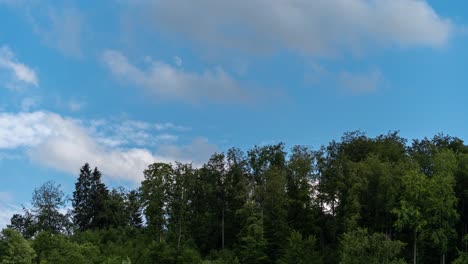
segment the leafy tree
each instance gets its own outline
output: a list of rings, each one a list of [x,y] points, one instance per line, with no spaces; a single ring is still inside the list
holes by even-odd
[[[248,201],[238,213],[245,220],[242,224],[242,228],[239,237],[237,248],[237,254],[241,263],[250,263],[254,264],[269,263],[270,261],[266,253],[267,247],[267,241],[264,236],[263,220],[259,211],[254,201]]]
[[[31,203],[33,207],[32,210],[33,217],[35,218],[38,231],[65,232],[69,227],[69,216],[62,213],[60,211],[65,209],[66,203],[65,193],[60,189],[60,185],[56,185],[53,181],[48,181],[38,188],[34,190]]]
[[[167,214],[168,199],[169,189],[174,173],[172,166],[170,164],[162,163],[154,163],[148,167],[148,169],[144,171],[144,175],[145,179],[142,183],[141,187],[142,203],[144,208],[144,212],[147,220],[147,224],[149,229],[159,242],[163,241],[164,231],[167,226],[166,218]]]
[[[316,241],[315,237],[311,236],[303,240],[302,234],[294,230],[288,240],[288,246],[285,248],[284,253],[281,258],[276,262],[279,264],[306,264],[323,263],[320,255],[316,249]]]
[[[190,202],[189,210],[191,215],[189,223],[189,230],[192,238],[202,254],[206,255],[212,250],[222,249],[224,245],[225,231],[226,195],[225,185],[226,177],[226,167],[224,161],[224,154],[214,154],[207,163],[201,168],[195,171],[193,185],[188,191],[188,195]]]
[[[125,189],[121,187],[110,190],[112,191],[108,192],[108,197],[104,206],[105,214],[105,221],[108,226],[119,227],[123,227],[128,225],[130,216],[129,216],[131,212],[127,211],[126,201],[127,195]]]
[[[399,241],[393,241],[388,239],[384,234],[376,233],[369,235],[366,229],[361,229],[359,228],[353,231],[345,233],[341,241],[340,264],[358,264],[362,263],[377,264],[398,264],[407,263],[401,258],[399,258],[400,253],[405,244]]]
[[[12,222],[6,227],[13,229],[21,234],[24,238],[28,239],[32,237],[36,233],[37,229],[37,226],[34,217],[29,210],[23,207],[24,214],[14,214],[11,218],[10,222]]]
[[[226,155],[227,163],[226,178],[224,184],[225,194],[224,231],[225,229],[224,235],[225,247],[231,247],[236,243],[238,234],[240,233],[242,220],[239,216],[238,211],[241,210],[249,198],[252,185],[249,179],[250,175],[248,170],[246,157],[242,151],[238,149],[233,148],[228,150]]]
[[[313,197],[316,193],[312,186],[315,184],[316,180],[314,173],[314,153],[305,147],[295,146],[291,151],[291,155],[288,164],[286,191],[288,199],[288,222],[292,229],[297,230],[304,234],[309,234],[316,233],[318,228],[315,225],[311,226],[314,221],[314,211],[319,208],[314,206]]]
[[[190,219],[189,210],[189,195],[190,191],[193,187],[194,179],[195,179],[194,174],[195,172],[191,164],[176,163],[173,176],[170,180],[167,196],[168,201],[167,205],[168,223],[168,237],[175,246],[179,254],[182,249],[183,243],[190,239],[188,228],[188,220]]]
[[[454,226],[459,216],[456,210],[457,200],[454,191],[455,180],[454,173],[457,166],[457,161],[453,151],[445,149],[435,154],[433,164],[434,172],[433,176],[429,179],[427,202],[425,209],[426,220],[428,223],[428,230],[426,231],[426,235],[429,239],[439,250],[441,254],[441,262],[445,264],[445,254],[447,253],[450,239],[454,238],[456,234]]]
[[[33,249],[25,239],[21,235],[21,234],[14,230],[9,228],[2,230],[0,237],[1,248],[0,251],[0,264],[31,264],[34,259],[36,254]]]
[[[136,190],[132,190],[127,194],[126,201],[126,209],[125,209],[128,214],[127,216],[129,225],[135,227],[139,228],[142,227],[143,223],[142,214],[142,207],[141,194]]]
[[[406,228],[413,233],[413,263],[417,264],[417,244],[420,233],[424,232],[428,223],[426,218],[425,209],[427,205],[427,201],[426,197],[429,195],[428,190],[429,180],[425,175],[418,171],[413,169],[406,173],[403,177],[403,193],[400,202],[400,206],[393,211],[396,214],[397,218],[395,225],[397,229],[402,230]]]

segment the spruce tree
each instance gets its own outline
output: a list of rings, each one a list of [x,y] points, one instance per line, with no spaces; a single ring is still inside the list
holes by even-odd
[[[109,223],[108,213],[106,209],[106,204],[109,197],[109,193],[105,185],[101,181],[101,174],[96,167],[92,172],[89,165],[87,162],[81,169],[79,178],[75,185],[75,190],[73,193],[73,198],[72,202],[73,208],[73,215],[74,221],[79,230],[98,229],[107,226]]]

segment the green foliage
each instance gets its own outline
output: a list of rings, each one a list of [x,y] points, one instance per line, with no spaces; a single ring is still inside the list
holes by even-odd
[[[47,182],[33,192],[32,209],[24,208],[24,213],[13,215],[9,227],[0,240],[0,263],[94,263],[120,264],[187,263],[268,263],[404,263],[412,258],[414,263],[466,262],[468,247],[462,240],[468,229],[468,147],[459,139],[439,134],[432,139],[414,140],[410,146],[394,132],[372,138],[359,131],[345,133],[340,141],[333,141],[315,151],[304,146],[294,146],[289,153],[282,144],[254,147],[245,154],[239,149],[233,148],[224,153],[215,153],[205,165],[153,163],[144,172],[144,179],[139,188],[129,191],[119,188],[109,189],[101,180],[100,171],[85,164],[81,169],[73,194],[73,224],[68,221],[68,215],[62,213],[66,205],[64,195],[54,183]]]
[[[288,245],[284,251],[284,253],[281,258],[277,262],[277,264],[315,264],[323,263],[322,259],[317,249],[316,241],[315,237],[311,236],[303,240],[302,234],[296,231],[293,231],[290,236],[288,240]]]
[[[32,214],[35,219],[37,227],[37,231],[66,232],[69,226],[68,215],[61,214],[60,210],[65,208],[66,200],[64,192],[60,189],[60,185],[56,185],[53,181],[48,181],[38,188],[34,190],[32,201]]]
[[[407,263],[399,257],[401,251],[405,244],[399,241],[393,241],[387,238],[384,234],[376,233],[369,235],[366,229],[361,229],[359,228],[354,231],[345,233],[341,241],[340,264],[358,264],[362,263],[375,264],[394,264]]]
[[[3,229],[0,236],[0,264],[31,264],[34,259],[36,254],[35,254],[34,250],[30,245],[27,240],[22,237],[21,234],[12,229]]]
[[[256,205],[253,201],[248,201],[245,205],[239,212],[239,213],[244,220],[241,231],[239,235],[237,249],[237,255],[241,263],[251,263],[253,264],[268,263],[269,259],[266,253],[267,245],[267,241],[264,236],[263,224],[263,220],[259,211]]]
[[[239,260],[232,250],[222,250],[220,251],[212,251],[209,255],[206,260],[203,261],[203,264],[240,264]]]
[[[79,244],[75,242],[69,241],[67,237],[59,234],[55,234],[47,232],[42,232],[33,240],[33,246],[38,256],[38,263],[71,264],[83,264],[100,263],[101,259],[99,249],[94,245],[90,243]]]

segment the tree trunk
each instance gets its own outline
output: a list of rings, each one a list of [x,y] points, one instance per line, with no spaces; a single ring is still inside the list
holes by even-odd
[[[225,243],[225,229],[224,224],[225,218],[224,220],[225,216],[225,210],[224,205],[223,203],[222,214],[222,248],[224,251]]]
[[[413,264],[417,264],[417,233],[418,232],[414,231],[414,236],[413,251]]]
[[[181,219],[179,219],[179,225],[178,236],[177,249],[179,252],[181,240],[181,224],[182,226],[181,221]]]

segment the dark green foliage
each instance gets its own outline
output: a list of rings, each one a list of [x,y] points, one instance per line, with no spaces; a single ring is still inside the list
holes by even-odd
[[[75,185],[75,190],[73,193],[73,198],[72,202],[73,208],[73,214],[74,222],[80,231],[85,231],[84,230],[101,228],[107,226],[110,220],[107,214],[110,210],[106,207],[109,199],[109,193],[105,185],[101,181],[101,174],[96,167],[92,172],[88,162],[81,168],[78,180]]]
[[[284,253],[281,258],[277,262],[277,264],[316,264],[323,263],[322,259],[317,249],[316,241],[315,237],[310,236],[303,240],[302,234],[296,231],[293,231],[290,236],[288,240],[288,246],[285,248]]]
[[[267,247],[267,241],[264,236],[263,220],[260,211],[254,201],[248,201],[238,213],[242,219],[244,219],[241,230],[238,237],[237,254],[241,263],[250,263],[254,264],[259,263],[269,263],[270,261],[266,253]]]
[[[7,227],[13,229],[21,234],[25,238],[31,238],[36,232],[37,226],[35,222],[32,214],[25,208],[23,208],[24,214],[14,214],[11,218],[10,222],[12,222]]]

